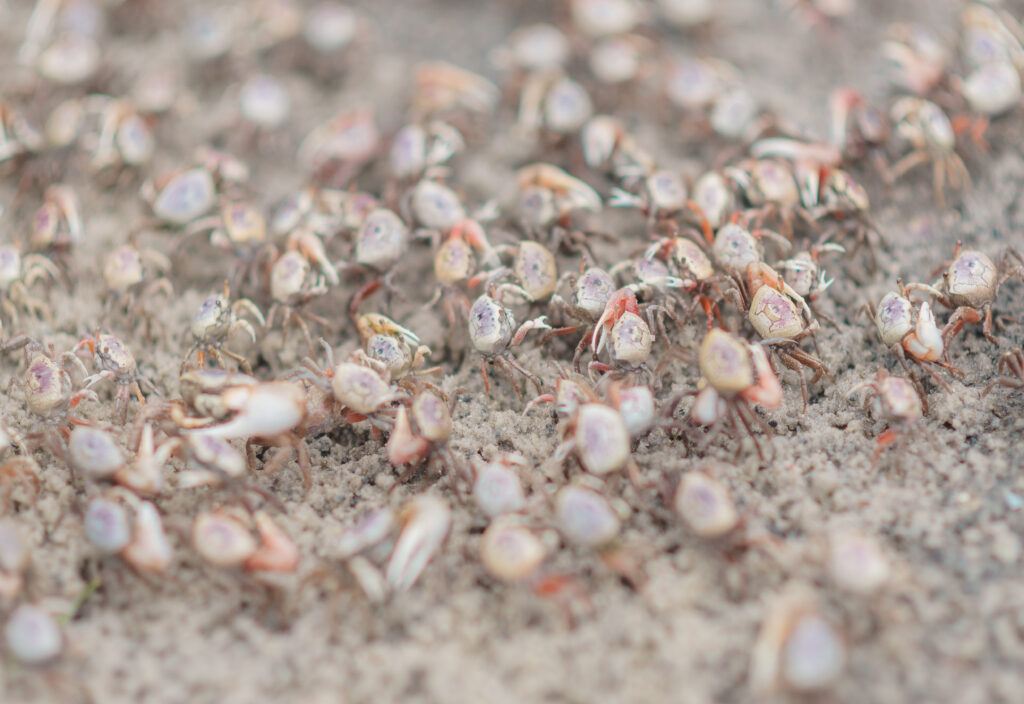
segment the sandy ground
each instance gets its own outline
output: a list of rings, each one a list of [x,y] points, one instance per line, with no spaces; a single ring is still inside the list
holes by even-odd
[[[116,559],[99,560],[82,535],[81,506],[67,469],[39,450],[43,487],[35,507],[18,502],[13,509],[34,544],[31,594],[71,601],[96,577],[103,583],[67,625],[67,655],[45,674],[0,662],[2,701],[72,700],[85,691],[97,702],[640,701],[749,702],[749,655],[768,603],[795,581],[810,584],[849,640],[847,672],[822,702],[1017,702],[1024,687],[1023,474],[1024,395],[1000,390],[981,399],[1000,353],[1024,344],[1024,327],[1014,322],[1001,331],[998,351],[973,328],[954,343],[953,360],[965,373],[948,394],[931,386],[928,416],[903,448],[872,467],[873,440],[886,426],[846,397],[850,387],[891,361],[857,308],[892,288],[896,276],[923,280],[948,257],[959,237],[995,255],[1005,244],[1024,245],[1019,195],[1024,179],[1019,112],[993,125],[990,152],[968,158],[975,187],[944,212],[935,208],[926,174],[918,171],[890,192],[870,179],[876,221],[898,255],[871,278],[858,262],[832,267],[838,278],[823,309],[840,323],[823,329],[818,344],[836,382],[816,385],[805,413],[794,377],[785,374],[786,402],[768,417],[776,424],[772,461],[762,467],[748,442],[735,462],[733,443],[717,443],[700,459],[659,429],[640,442],[635,455],[646,477],[659,480],[705,465],[734,492],[753,546],[704,542],[662,512],[653,516],[623,479],[607,486],[631,511],[620,541],[636,555],[647,581],[632,588],[589,551],[562,546],[544,565],[547,573],[576,575],[593,607],[577,602],[572,626],[557,603],[488,578],[476,557],[484,518],[470,507],[456,507],[452,536],[412,590],[376,607],[337,574],[336,539],[362,512],[430,490],[452,500],[450,485],[428,472],[391,492],[396,476],[366,428],[354,426],[310,441],[315,487],[305,496],[295,467],[256,481],[279,496],[288,510],[279,518],[305,555],[300,576],[265,582],[203,566],[186,543],[189,519],[217,496],[178,492],[158,499],[177,549],[174,567],[164,578],[140,578]],[[257,197],[268,206],[303,182],[290,156],[307,130],[342,106],[373,102],[386,130],[399,125],[412,60],[442,57],[494,76],[486,51],[542,5],[433,1],[372,3],[378,34],[344,77],[328,86],[269,65],[288,82],[296,107],[287,130],[248,152]],[[782,113],[821,132],[829,88],[843,82],[880,96],[878,45],[887,22],[915,19],[952,34],[957,3],[865,1],[832,37],[824,38],[760,0],[728,0],[706,35],[671,40],[731,60],[744,70],[760,96]],[[103,322],[99,259],[144,212],[133,187],[100,191],[77,171],[65,177],[83,196],[88,235],[75,257],[76,292],[56,286],[49,293],[55,322],[30,321],[26,330],[64,350],[103,323],[125,338],[158,388],[173,396],[189,316],[231,267],[221,253],[197,240],[174,260],[175,297],[155,307],[156,344],[127,321]],[[444,389],[463,389],[456,410],[455,451],[467,456],[516,449],[538,464],[533,490],[549,497],[563,481],[561,470],[543,464],[557,443],[555,420],[546,411],[521,416],[522,405],[502,378],[487,398],[472,358],[463,365],[445,359]],[[193,146],[214,139],[232,147],[230,77],[192,70],[199,103],[160,126],[154,174],[183,163]],[[892,559],[893,577],[881,593],[869,599],[845,595],[830,584],[823,565],[825,536],[843,527],[874,535]],[[139,69],[180,61],[176,11],[169,4],[136,31],[108,39],[109,90],[119,90]],[[416,310],[431,289],[429,250],[419,243],[398,276],[414,301],[396,304],[396,315],[441,350],[444,332],[435,313]],[[457,178],[471,203],[506,195],[515,160],[500,143],[460,161]],[[10,68],[29,3],[7,2],[0,27],[5,91],[23,80]],[[700,152],[669,130],[649,128],[669,161],[685,162]],[[18,388],[0,397],[3,420],[26,431],[33,426]],[[37,193],[3,220],[5,242],[23,232]],[[996,306],[1009,315],[1024,314],[1024,286],[1004,286]],[[610,260],[636,248],[639,222],[622,219],[623,245],[598,250]],[[553,382],[556,369],[528,344],[518,358]],[[678,365],[664,392],[692,387],[697,370]],[[338,317],[356,283],[346,281],[323,310]],[[21,375],[20,354],[5,358],[0,388]],[[356,344],[350,327],[330,340],[344,354]],[[32,108],[40,114],[66,93],[36,95]],[[109,421],[110,405],[87,404],[85,416]],[[701,331],[690,325],[677,341],[692,346]],[[145,243],[167,251],[167,235],[151,235]],[[14,180],[7,178],[0,193],[10,204]],[[286,365],[301,351],[292,340],[284,355]],[[645,107],[631,98],[622,109],[637,114]],[[256,67],[234,66],[242,76]]]

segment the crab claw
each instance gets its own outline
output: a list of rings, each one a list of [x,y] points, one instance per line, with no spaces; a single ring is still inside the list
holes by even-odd
[[[597,354],[602,348],[607,334],[624,312],[629,312],[639,315],[639,309],[635,293],[629,287],[625,287],[612,294],[607,303],[604,311],[595,325],[591,343],[592,353]]]
[[[405,406],[399,406],[396,415],[393,428],[387,444],[387,454],[392,465],[396,467],[408,464],[413,464],[421,460],[429,449],[430,444],[425,438],[415,435],[412,431]]]
[[[755,384],[742,391],[741,395],[748,401],[768,409],[774,409],[779,407],[783,399],[782,387],[769,361],[762,344],[754,344],[750,346],[751,357],[757,380]]]
[[[289,536],[263,511],[257,511],[253,514],[253,518],[259,538],[259,547],[245,562],[245,568],[252,571],[290,573],[297,569],[300,559],[300,554],[298,548]]]
[[[232,387],[224,391],[220,399],[228,409],[238,412],[226,423],[183,431],[207,434],[211,437],[227,439],[274,436],[289,431],[300,423],[305,415],[305,394],[297,384],[285,381],[276,381],[247,386]]]
[[[937,326],[934,315],[928,302],[922,302],[914,332],[904,340],[904,348],[916,359],[928,361],[937,361],[942,357],[943,347],[942,333]]]
[[[135,520],[133,528],[133,538],[121,551],[121,557],[138,570],[151,573],[161,573],[167,570],[172,560],[172,550],[165,534],[160,516],[154,504],[148,501],[141,501],[135,507]]]
[[[451,525],[451,512],[447,504],[436,496],[422,495],[414,498],[402,509],[400,517],[404,525],[396,543],[386,570],[386,584],[395,591],[406,591],[411,588],[446,538]]]
[[[289,237],[288,248],[297,250],[318,267],[331,285],[338,285],[340,280],[335,266],[328,257],[322,241],[316,234],[308,230],[298,230]]]

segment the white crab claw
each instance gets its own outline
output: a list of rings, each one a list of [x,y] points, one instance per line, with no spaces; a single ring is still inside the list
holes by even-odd
[[[230,388],[223,393],[221,399],[225,406],[238,413],[225,423],[186,431],[205,434],[211,437],[230,439],[278,435],[292,429],[302,421],[305,413],[305,400],[303,391],[299,386],[290,382],[278,381]]]
[[[447,536],[451,523],[451,511],[445,502],[434,496],[423,495],[415,498],[402,509],[401,516],[404,526],[396,543],[386,570],[386,582],[389,588],[395,591],[406,591],[412,587]]]

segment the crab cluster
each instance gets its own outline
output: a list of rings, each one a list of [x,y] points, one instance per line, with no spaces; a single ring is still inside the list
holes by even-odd
[[[482,569],[494,581],[520,584],[577,611],[586,589],[581,575],[558,572],[547,558],[561,547],[592,555],[637,588],[644,576],[621,536],[634,514],[666,515],[717,545],[743,545],[751,529],[729,493],[729,464],[705,461],[727,449],[770,468],[774,437],[836,391],[843,354],[821,330],[856,326],[856,304],[827,297],[836,276],[850,291],[873,278],[900,238],[875,226],[866,189],[932,163],[935,197],[971,181],[959,151],[980,144],[984,123],[1019,106],[1024,34],[1011,16],[979,2],[964,9],[960,65],[937,39],[918,27],[896,26],[884,47],[898,95],[883,109],[848,89],[837,90],[827,109],[831,133],[821,139],[795,129],[751,94],[739,69],[714,57],[668,56],[659,47],[668,23],[695,32],[713,15],[713,3],[679,1],[565,0],[567,20],[521,27],[493,53],[502,84],[443,61],[417,65],[403,112],[378,113],[370,104],[344,109],[310,131],[288,158],[279,158],[291,115],[288,80],[241,72],[241,65],[282,65],[331,86],[365,49],[367,17],[337,2],[305,13],[291,2],[271,3],[236,27],[209,16],[186,30],[198,72],[231,84],[238,107],[212,141],[183,155],[162,145],[161,131],[192,98],[186,76],[143,76],[129,96],[106,95],[116,84],[101,65],[101,37],[65,3],[38,1],[18,57],[40,84],[64,87],[39,130],[14,100],[0,104],[0,156],[18,190],[8,229],[27,235],[0,246],[0,317],[5,368],[22,384],[26,413],[0,431],[0,604],[9,652],[28,665],[57,661],[64,637],[54,619],[23,586],[30,558],[12,507],[27,511],[42,490],[39,463],[49,463],[77,486],[73,512],[94,550],[145,574],[168,574],[187,551],[214,569],[293,576],[325,557],[305,555],[287,531],[287,511],[330,472],[322,458],[343,431],[395,468],[392,485],[403,505],[375,507],[348,522],[328,561],[375,603],[413,587],[452,531],[457,511],[472,512]],[[927,376],[942,389],[962,375],[950,353],[955,340],[973,323],[995,345],[1000,286],[1024,278],[1024,258],[1013,248],[992,257],[959,244],[934,283],[902,283],[871,308],[877,335],[903,371],[845,385],[848,396],[866,392],[890,427],[877,440],[875,454],[927,420]],[[822,689],[841,675],[847,652],[840,625],[815,590],[794,588],[771,605],[752,657],[751,685],[757,691]],[[78,256],[95,212],[69,184],[46,181],[55,161],[146,211],[102,256],[103,321],[55,320],[52,287],[87,292],[94,269]],[[464,388],[463,362],[480,368],[484,403],[539,416],[551,402],[548,457],[467,446],[464,408],[482,403]],[[864,596],[885,584],[887,559],[871,537],[837,537],[829,573],[840,587]],[[650,128],[683,125],[681,139],[715,145],[719,157],[699,167],[647,146],[624,103],[655,103]],[[521,150],[502,198],[472,184],[463,156],[500,132]],[[273,206],[243,155],[265,153],[302,183]],[[642,447],[653,436],[676,447],[691,469],[675,475],[645,464]],[[186,541],[165,530],[170,494],[193,491],[198,497]],[[984,389],[1024,387],[1024,358],[1018,348],[1000,357],[997,377]],[[193,293],[198,304],[186,331],[169,326],[158,302]],[[176,379],[150,361],[157,343],[179,350]],[[792,3],[817,22],[836,22],[821,2]],[[155,173],[153,154],[176,159],[177,169]],[[302,487],[275,474],[294,462]],[[50,341],[70,336],[79,342],[58,351]],[[105,3],[76,3],[114,14]],[[951,311],[941,326],[934,305]]]

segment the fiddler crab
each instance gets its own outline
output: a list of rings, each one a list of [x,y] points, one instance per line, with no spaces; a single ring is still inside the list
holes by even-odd
[[[595,372],[613,373],[607,377],[644,372],[652,383],[655,375],[646,365],[654,339],[650,326],[642,315],[635,294],[628,286],[613,293],[600,317],[596,322],[591,337],[591,350],[594,357],[588,367],[592,376]],[[604,347],[608,346],[610,363],[600,362],[599,356]]]
[[[408,591],[418,580],[429,563],[438,553],[449,533],[452,523],[452,511],[444,500],[430,494],[421,494],[411,499],[397,513],[387,508],[372,511],[361,517],[340,539],[337,546],[338,557],[369,599],[378,603],[384,601],[388,595]],[[377,563],[387,562],[382,569]]]
[[[616,289],[615,280],[609,273],[599,267],[588,267],[579,274],[568,272],[560,278],[556,291],[565,282],[570,283],[572,293],[568,300],[556,292],[551,296],[551,309],[561,315],[563,325],[554,329],[545,337],[545,341],[554,336],[570,335],[583,331],[575,350],[573,358],[573,368],[579,373],[582,356],[592,339],[594,325],[604,312],[609,300]],[[578,323],[565,325],[565,322]]]
[[[49,258],[38,254],[31,254],[22,256],[17,245],[0,245],[0,309],[8,321],[13,325],[17,325],[19,318],[19,308],[34,315],[50,318],[50,307],[43,301],[30,294],[29,290],[37,281],[46,279],[55,280],[60,276],[60,271]],[[0,333],[2,330],[2,319],[0,319]]]
[[[552,164],[538,163],[521,168],[517,173],[518,196],[517,214],[524,230],[532,236],[547,235],[551,240],[553,249],[558,249],[563,245],[570,250],[580,249],[593,261],[593,257],[586,240],[587,232],[575,228],[572,221],[575,214],[585,212],[599,213],[602,208],[601,197],[592,187]]]
[[[386,447],[389,460],[394,467],[409,466],[399,478],[398,483],[402,483],[423,464],[436,458],[450,474],[452,486],[458,496],[458,481],[463,470],[462,464],[447,444],[452,432],[452,415],[456,397],[449,398],[439,390],[425,388],[414,395],[409,401],[398,405],[392,430]]]
[[[226,505],[201,512],[193,519],[191,537],[193,547],[205,563],[222,568],[239,568],[249,573],[294,573],[299,566],[301,557],[298,547],[265,509],[253,509],[247,503],[243,506]]]
[[[467,320],[471,304],[467,291],[480,282],[482,276],[476,272],[478,258],[488,263],[493,261],[494,250],[488,242],[482,225],[476,220],[465,218],[450,229],[435,253],[433,261],[434,274],[439,285],[426,307],[430,307],[441,300],[449,326],[454,327],[457,323]]]
[[[184,373],[179,380],[181,399],[150,405],[136,416],[136,425],[155,418],[171,420],[170,432],[189,441],[187,449],[194,453],[217,449],[217,441],[241,439],[246,440],[246,461],[251,470],[255,464],[255,446],[266,446],[278,448],[263,467],[267,475],[276,472],[293,454],[297,455],[299,468],[307,490],[312,484],[309,455],[304,441],[305,423],[309,415],[307,392],[297,379],[261,382],[246,374],[219,369],[194,369]],[[208,447],[194,441],[213,440]]]
[[[64,276],[66,284],[70,287],[71,252],[74,247],[83,240],[85,230],[78,197],[71,187],[63,184],[55,184],[46,189],[42,206],[38,209],[34,217],[29,238],[29,246],[32,251],[44,253],[54,263],[59,267]]]
[[[108,313],[115,309],[121,312],[145,320],[147,338],[152,318],[152,312],[147,304],[161,294],[166,297],[173,296],[173,286],[165,274],[171,271],[171,262],[164,254],[149,248],[139,248],[133,245],[123,245],[110,252],[103,261],[103,275],[109,296],[105,302],[105,307]]]
[[[511,353],[510,348],[521,344],[530,330],[551,330],[546,314],[527,321],[517,327],[512,311],[501,304],[491,295],[484,294],[475,301],[469,312],[468,327],[470,340],[475,350],[482,355],[481,369],[486,393],[491,393],[487,369],[490,364],[496,365],[507,374],[517,395],[521,397],[521,393],[512,372],[518,372],[527,378],[541,392],[542,384],[539,378],[520,364]]]
[[[943,340],[946,344],[961,331],[965,324],[982,322],[982,333],[991,344],[999,344],[993,333],[993,316],[992,307],[1001,285],[1013,277],[1024,282],[1024,258],[1014,248],[1008,248],[998,264],[981,251],[962,248],[962,241],[958,241],[954,250],[953,259],[944,266],[943,276],[930,287],[917,284],[908,285],[906,290],[924,290],[953,312],[942,331]]]
[[[752,422],[758,423],[766,434],[771,434],[771,428],[754,412],[753,405],[759,405],[768,409],[778,408],[783,400],[782,389],[762,345],[748,342],[721,329],[715,328],[707,333],[700,347],[698,359],[701,376],[696,391],[686,392],[682,395],[696,395],[690,410],[690,421],[709,429],[705,445],[727,424],[736,432],[741,427],[753,440],[759,456],[764,459],[763,451],[753,432]]]
[[[173,560],[173,549],[164,529],[163,521],[155,504],[139,497],[133,492],[123,487],[112,487],[91,499],[86,510],[84,521],[85,533],[90,542],[102,554],[116,554],[133,569],[141,573],[152,574],[164,574],[170,567]]]
[[[947,180],[953,189],[969,188],[971,184],[970,175],[963,161],[956,151],[956,132],[947,115],[936,104],[922,98],[906,97],[896,100],[891,109],[891,116],[897,135],[910,145],[912,151],[891,167],[890,175],[893,181],[919,165],[931,164],[934,195],[939,208],[945,208],[944,190]]]
[[[251,364],[245,357],[226,348],[226,344],[235,331],[243,331],[255,344],[256,334],[252,324],[241,315],[246,312],[262,327],[266,322],[259,308],[250,299],[241,299],[231,302],[229,283],[225,281],[223,294],[214,294],[206,298],[193,318],[190,327],[193,343],[182,362],[179,374],[183,373],[193,353],[196,354],[198,366],[203,368],[207,353],[218,364],[222,364],[221,354],[237,362],[246,373],[252,374]]]
[[[816,382],[822,375],[829,376],[826,366],[819,358],[800,348],[799,342],[808,337],[812,339],[819,326],[813,317],[806,301],[769,266],[762,263],[748,265],[747,275],[748,289],[752,294],[747,309],[747,319],[763,339],[762,344],[771,348],[783,365],[799,373],[802,396],[805,408],[807,401],[807,383],[801,370],[802,365],[811,368],[816,373],[811,383]]]
[[[909,434],[927,409],[926,401],[916,384],[902,377],[889,375],[884,368],[878,371],[875,379],[871,379],[858,383],[847,393],[851,399],[862,391],[868,392],[865,398],[865,407],[874,402],[879,418],[898,428],[890,427],[877,438],[875,451],[873,455],[872,466],[876,463],[883,450]]]
[[[164,487],[163,467],[176,448],[176,442],[170,441],[155,445],[152,426],[145,424],[140,435],[138,447],[130,458],[111,433],[95,426],[79,425],[72,430],[68,443],[68,464],[76,474],[92,482],[114,482],[129,489],[137,494],[151,496],[161,493]]]
[[[208,221],[201,220],[216,204],[218,195],[230,195],[249,179],[249,169],[245,164],[228,154],[204,148],[197,150],[195,159],[196,165],[166,173],[155,180],[148,180],[140,187],[140,195],[152,210],[152,218],[141,223],[140,227],[156,226],[166,228],[175,228],[205,227]]]
[[[157,393],[157,389],[150,380],[139,372],[135,359],[124,343],[113,334],[97,332],[93,337],[82,340],[75,348],[76,353],[86,347],[95,360],[99,371],[85,379],[85,388],[90,388],[101,380],[113,381],[117,388],[115,399],[115,417],[122,426],[126,422],[130,394],[134,393],[140,404],[145,405],[145,398],[142,394],[140,384],[146,386],[151,393]]]
[[[909,372],[908,359],[922,368],[944,389],[949,390],[948,386],[932,368],[938,366],[954,374],[963,375],[960,370],[944,361],[945,346],[942,333],[938,327],[930,305],[926,300],[917,305],[910,299],[910,290],[923,290],[941,297],[941,292],[925,284],[914,284],[905,287],[902,281],[897,281],[898,292],[888,292],[878,304],[877,310],[869,306],[880,339],[900,361],[901,365]]]
[[[65,352],[57,356],[52,347],[46,348],[35,339],[25,335],[19,335],[3,344],[0,348],[4,352],[16,349],[24,349],[26,365],[23,381],[26,404],[33,415],[40,421],[42,428],[24,437],[25,447],[44,445],[56,457],[62,460],[67,459],[67,440],[70,435],[70,425],[83,422],[70,415],[70,411],[85,399],[99,400],[96,393],[87,387],[75,392],[70,370],[74,369],[83,377],[88,377],[88,372],[80,359],[73,352]]]

